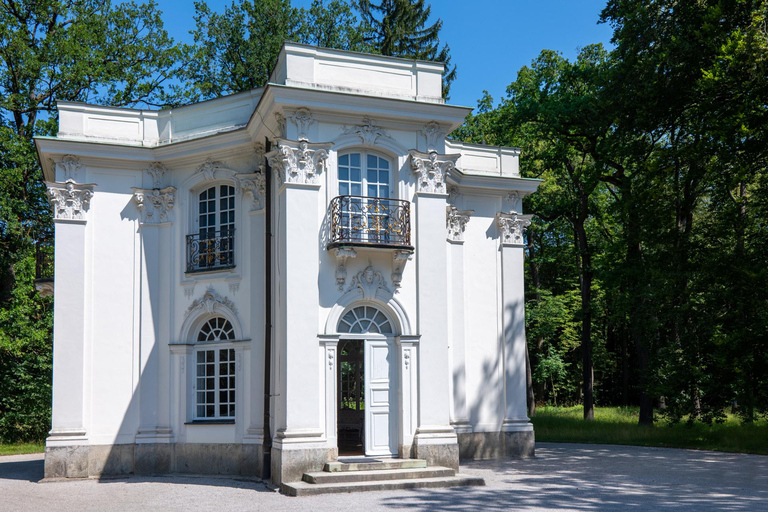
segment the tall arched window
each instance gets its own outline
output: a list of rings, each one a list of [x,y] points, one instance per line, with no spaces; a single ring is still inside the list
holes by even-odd
[[[234,330],[230,322],[222,317],[214,317],[204,323],[197,334],[197,342],[202,344],[194,350],[195,372],[195,382],[194,386],[195,398],[195,419],[226,419],[235,417],[235,374],[236,370],[235,349],[229,346],[207,346],[203,343],[229,343],[235,339]]]
[[[390,198],[390,178],[391,166],[388,160],[375,154],[363,152],[357,152],[340,155],[338,161],[339,195],[362,196],[380,198]]]
[[[373,306],[358,306],[347,312],[340,320],[337,329],[339,333],[354,333],[352,334],[374,333],[387,335],[394,334],[391,321],[377,308]]]
[[[197,194],[197,219],[198,234],[187,236],[188,255],[187,266],[188,272],[226,268],[234,267],[235,199],[235,189],[232,185],[223,184],[210,187]]]

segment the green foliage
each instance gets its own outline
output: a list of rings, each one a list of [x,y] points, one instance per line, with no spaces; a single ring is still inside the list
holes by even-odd
[[[162,86],[176,74],[180,52],[163,28],[159,10],[154,2],[113,4],[109,2],[85,0],[65,1],[5,0],[0,7],[0,188],[0,442],[43,439],[50,427],[52,306],[50,299],[39,298],[34,289],[36,243],[53,239],[50,211],[32,137],[53,135],[57,130],[56,101],[89,101],[117,106],[164,105],[168,99]]]

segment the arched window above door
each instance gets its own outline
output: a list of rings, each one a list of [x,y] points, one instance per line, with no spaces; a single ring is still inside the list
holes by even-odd
[[[359,306],[350,310],[340,319],[337,330],[341,334],[347,333],[354,334],[375,333],[380,334],[389,335],[394,333],[391,321],[377,308],[373,306]]]

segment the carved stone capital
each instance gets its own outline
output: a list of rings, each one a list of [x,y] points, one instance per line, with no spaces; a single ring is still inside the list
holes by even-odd
[[[358,255],[355,250],[351,248],[339,248],[335,250],[335,254],[337,261],[337,268],[335,274],[336,282],[340,291],[343,291],[343,288],[346,282],[347,273],[346,266],[347,259],[354,258]]]
[[[515,212],[509,213],[499,212],[496,217],[497,223],[499,228],[500,236],[502,245],[523,245],[524,241],[523,237],[524,231],[531,223],[532,215],[521,215]]]
[[[364,300],[374,299],[379,289],[388,294],[392,294],[387,285],[386,281],[380,272],[376,271],[370,263],[365,269],[359,272],[353,277],[348,291],[358,288],[362,291]]]
[[[63,182],[71,181],[76,182],[78,181],[78,173],[83,167],[77,156],[71,155],[65,155],[59,160],[54,162],[55,169],[60,175],[59,179]]]
[[[441,138],[444,138],[445,132],[442,130],[437,122],[431,121],[425,125],[423,129],[419,132],[425,139],[427,152],[436,152]]]
[[[165,183],[165,177],[167,172],[167,168],[160,162],[153,162],[147,169],[147,173],[151,176],[153,183],[152,185],[153,189],[159,189],[164,187]]]
[[[325,167],[328,156],[328,151],[333,143],[309,143],[303,140],[299,141],[293,141],[278,139],[277,144],[277,149],[267,154],[269,164],[273,169],[280,186],[286,183],[320,185],[320,175]]]
[[[266,178],[263,170],[259,169],[253,173],[237,174],[236,177],[242,189],[244,194],[251,197],[251,205],[250,212],[260,211],[265,208],[266,200]]]
[[[404,269],[406,262],[412,259],[412,251],[404,250],[396,250],[393,254],[393,269],[391,277],[393,285],[396,289],[400,288]]]
[[[296,126],[299,140],[307,140],[309,139],[308,135],[310,126],[315,122],[310,110],[302,107],[296,110],[289,118],[292,123]]]
[[[141,216],[142,224],[155,225],[173,222],[173,209],[175,202],[176,189],[170,186],[162,189],[157,188],[153,189],[143,189],[134,187],[134,199]]]
[[[49,200],[53,208],[53,214],[54,220],[86,220],[86,214],[90,206],[90,201],[93,196],[93,184],[77,184],[74,180],[70,179],[63,183],[55,182],[47,184]]]
[[[342,134],[347,135],[354,134],[359,136],[364,146],[372,147],[375,146],[378,139],[383,138],[392,139],[385,129],[377,125],[376,121],[367,116],[364,116],[361,125],[349,127],[342,127]]]
[[[455,242],[464,242],[464,232],[471,215],[475,210],[459,210],[455,207],[449,205],[446,208],[446,218],[447,240]]]
[[[416,193],[446,193],[446,188],[445,179],[449,171],[455,168],[455,162],[459,158],[460,154],[448,155],[437,154],[437,152],[423,153],[413,150],[410,153],[412,171],[417,175]]]

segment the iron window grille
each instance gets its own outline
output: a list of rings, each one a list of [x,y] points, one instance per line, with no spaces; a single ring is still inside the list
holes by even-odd
[[[331,201],[330,210],[331,230],[328,248],[332,248],[344,245],[364,245],[384,247],[412,249],[411,242],[410,202],[403,200],[373,197],[355,196],[338,196]]]
[[[234,268],[235,228],[229,228],[220,230],[206,230],[198,234],[187,235],[187,272],[195,272],[215,270]]]

